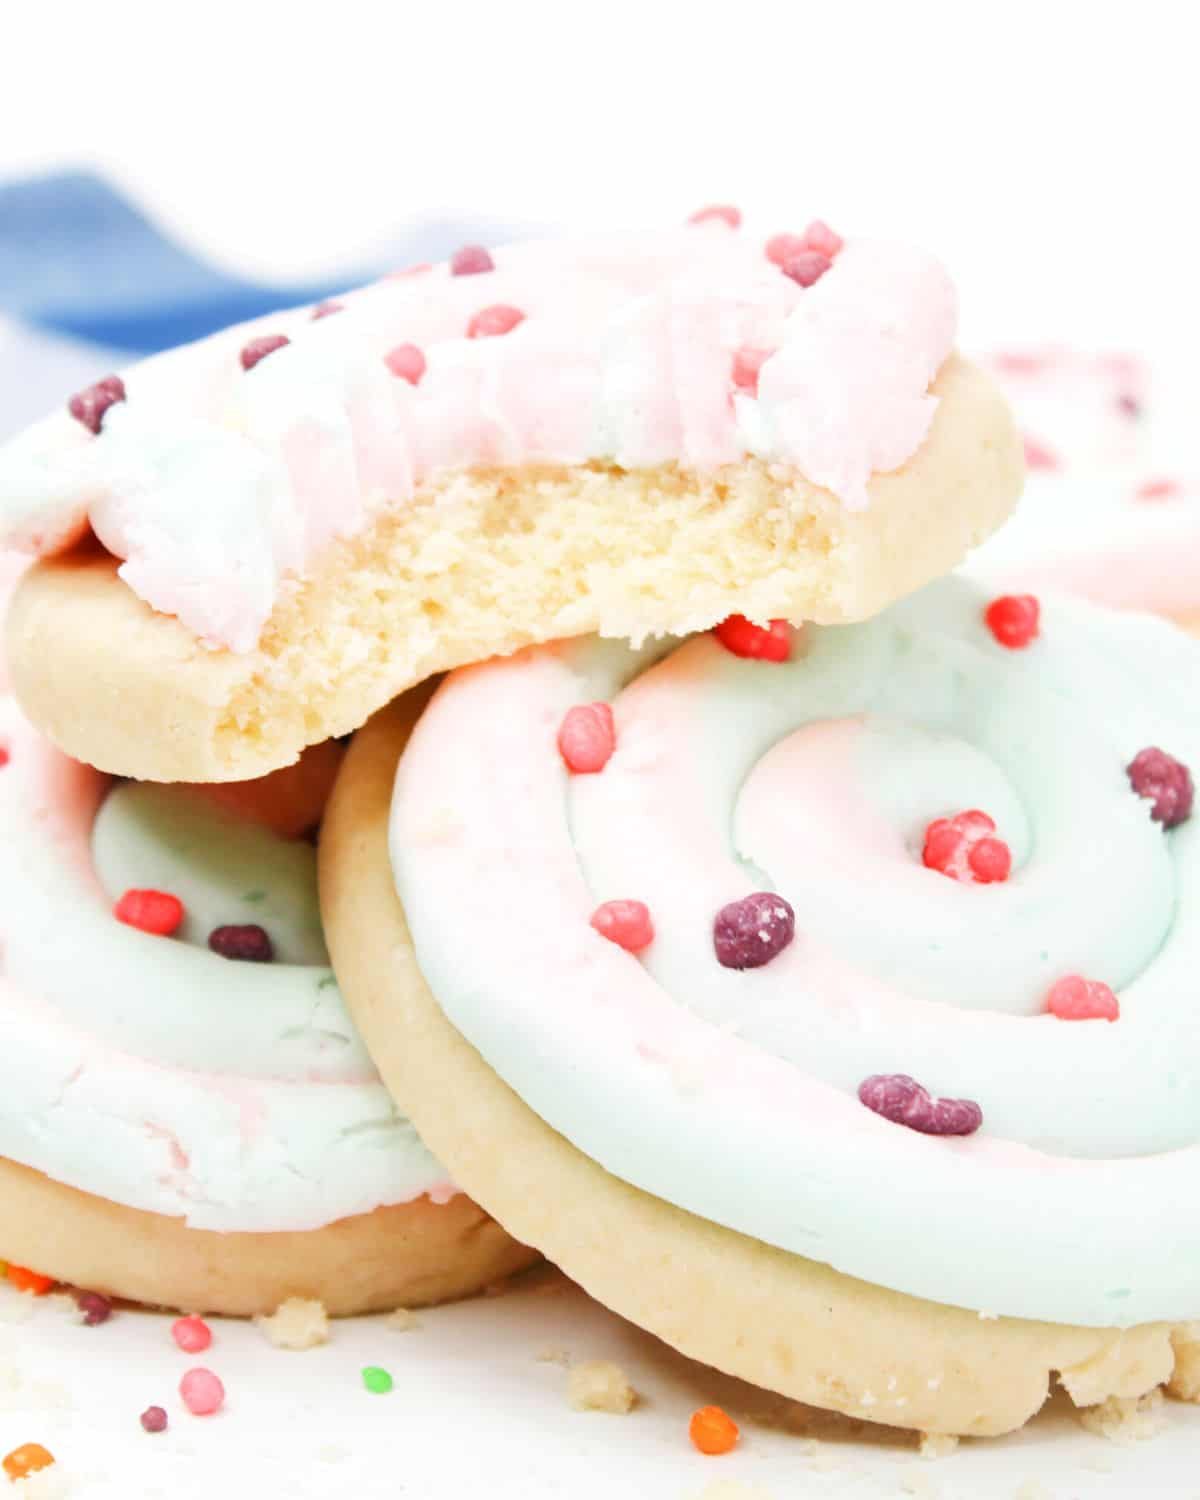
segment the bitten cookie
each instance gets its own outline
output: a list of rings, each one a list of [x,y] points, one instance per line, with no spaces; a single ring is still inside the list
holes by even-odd
[[[444,1300],[476,1291],[532,1258],[456,1188],[386,1093],[344,1009],[326,954],[316,901],[314,847],[298,834],[318,816],[337,751],[329,746],[264,784],[210,789],[110,782],[45,744],[6,697],[0,701],[0,877],[4,970],[0,1030],[0,1255],[61,1281],[149,1304],[233,1314],[268,1313],[290,1297],[318,1298],[332,1314],[348,1314]]]
[[[322,902],[333,956],[350,1006],[385,1079],[473,1196],[611,1307],[699,1359],[793,1397],[876,1421],[944,1433],[997,1433],[1019,1426],[1043,1404],[1053,1371],[1080,1405],[1146,1391],[1171,1373],[1170,1329],[1200,1308],[1200,1220],[1189,1188],[1200,1137],[1200,1059],[1191,994],[1200,911],[1200,862],[1188,766],[1200,761],[1200,717],[1177,685],[1196,672],[1197,645],[1161,621],[1048,600],[1039,614],[952,577],[862,625],[787,632],[720,631],[639,650],[594,640],[550,646],[453,674],[415,728],[398,705],[358,735],[335,789],[321,851]]]
[[[293,761],[304,746],[351,730],[406,687],[434,673],[541,641],[591,632],[631,639],[710,626],[730,613],[839,622],[866,617],[950,567],[1006,517],[1021,487],[1020,445],[1006,407],[988,378],[955,354],[956,295],[937,261],[905,245],[841,239],[824,225],[766,240],[742,230],[732,209],[671,232],[463,250],[449,263],[387,278],[338,302],[238,328],[101,381],[0,454],[0,539],[46,558],[25,580],[10,618],[8,646],[16,690],[28,716],[66,751],[107,771],[157,780],[213,781],[256,776]]]

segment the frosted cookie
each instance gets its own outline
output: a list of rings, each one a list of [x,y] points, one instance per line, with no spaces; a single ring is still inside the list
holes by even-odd
[[[1200,628],[1200,449],[1195,436],[1200,409],[1189,410],[1190,379],[1169,380],[1165,372],[1129,355],[1096,355],[1050,350],[998,354],[986,363],[1011,400],[1023,433],[1027,464],[1026,489],[1015,517],[972,558],[971,570],[1017,589],[1061,588],[1111,606],[1166,614],[1188,627]]]
[[[262,786],[218,789],[241,800],[237,811],[219,805],[208,789],[110,782],[45,744],[6,697],[0,701],[0,888],[3,892],[0,1028],[0,1256],[61,1281],[154,1305],[237,1314],[268,1313],[291,1297],[313,1297],[340,1315],[470,1294],[531,1258],[457,1188],[392,1103],[345,1011],[328,961],[318,913],[313,843],[281,834],[318,817],[333,758],[325,748]]]
[[[305,745],[348,732],[406,687],[436,672],[541,641],[592,632],[631,639],[710,626],[735,610],[757,619],[862,619],[950,567],[1006,517],[1021,486],[1020,444],[993,383],[954,353],[956,298],[947,274],[931,256],[900,244],[842,240],[823,225],[766,240],[741,229],[731,209],[669,232],[463,250],[448,263],[385,279],[332,305],[300,309],[153,359],[84,392],[0,453],[0,539],[46,558],[20,589],[7,636],[16,691],[31,719],[66,751],[107,771],[156,780],[214,781],[253,777],[293,761]]]
[[[716,632],[640,649],[593,639],[545,647],[452,674],[414,730],[402,703],[357,735],[334,791],[319,853],[325,925],[346,998],[383,1075],[465,1189],[607,1305],[696,1358],[805,1402],[924,1432],[995,1433],[1017,1427],[1041,1407],[1054,1371],[1080,1405],[1144,1393],[1171,1372],[1170,1329],[1200,1308],[1200,1217],[1190,1185],[1200,1139],[1200,1048],[1192,990],[1200,920],[1200,850],[1189,767],[1200,763],[1200,713],[1177,685],[1195,675],[1198,646],[1163,622],[1063,599],[1036,611],[951,577],[861,625],[748,635]]]

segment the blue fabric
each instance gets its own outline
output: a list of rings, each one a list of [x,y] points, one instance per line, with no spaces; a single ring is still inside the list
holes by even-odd
[[[0,185],[0,312],[43,331],[134,354],[151,353],[207,334],[233,323],[286,307],[321,300],[378,273],[376,268],[351,269],[336,282],[278,285],[260,284],[212,267],[169,239],[138,209],[99,178],[85,172],[63,172]],[[391,265],[442,258],[468,239],[482,238],[491,244],[504,237],[477,225],[443,223],[424,226],[397,247]]]

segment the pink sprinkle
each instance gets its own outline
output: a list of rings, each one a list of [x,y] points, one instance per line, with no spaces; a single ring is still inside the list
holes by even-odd
[[[384,363],[393,374],[414,386],[419,384],[427,369],[426,359],[421,349],[413,344],[402,344],[397,346],[384,356]]]
[[[808,288],[815,284],[832,267],[832,260],[827,255],[815,250],[804,250],[781,266],[782,273],[798,283],[801,287]]]
[[[1076,974],[1057,980],[1047,996],[1047,1010],[1061,1020],[1103,1019],[1112,1022],[1119,1018],[1119,1002],[1109,986],[1099,981],[1088,980]]]
[[[766,258],[782,269],[789,262],[810,248],[803,236],[791,233],[780,233],[768,240],[765,248]]]
[[[450,260],[450,271],[453,276],[473,275],[492,271],[495,267],[493,259],[486,248],[476,245],[466,245],[456,251]]]
[[[578,774],[593,774],[602,770],[614,752],[616,741],[615,727],[611,707],[606,701],[572,707],[564,717],[557,736],[558,747],[567,768]]]
[[[197,1315],[189,1315],[176,1320],[171,1329],[173,1339],[180,1349],[188,1353],[202,1352],[210,1347],[212,1340],[212,1332],[206,1322]]]
[[[1136,418],[1140,417],[1142,409],[1140,401],[1134,396],[1128,393],[1122,393],[1117,399],[1117,405],[1122,414],[1130,418]]]
[[[1049,368],[1050,361],[1046,355],[1021,351],[1006,351],[994,355],[992,362],[997,370],[1012,375],[1033,375]]]
[[[939,818],[928,824],[921,857],[925,866],[962,883],[993,883],[1006,881],[1011,871],[1011,853],[1005,841],[993,837],[996,825],[990,816],[978,810],[969,810],[950,818]]]
[[[1151,802],[1150,817],[1167,829],[1174,828],[1189,818],[1193,810],[1194,790],[1192,778],[1187,766],[1158,747],[1152,746],[1141,749],[1126,769],[1131,786],[1137,795]]]
[[[265,335],[249,341],[240,351],[240,362],[243,370],[248,371],[252,369],[265,357],[290,343],[289,338],[283,335]]]
[[[723,222],[730,228],[736,230],[741,226],[742,220],[741,212],[736,206],[725,204],[717,204],[704,207],[689,216],[688,222],[694,224],[713,222]]]
[[[312,311],[310,321],[316,321],[338,313],[345,309],[343,303],[333,300],[327,300],[318,304]]]
[[[931,1097],[927,1090],[907,1074],[873,1075],[859,1084],[858,1095],[860,1101],[874,1112],[888,1120],[925,1134],[963,1136],[973,1134],[982,1125],[982,1110],[975,1101]]]
[[[507,334],[524,321],[526,315],[517,308],[502,304],[496,304],[485,308],[476,313],[468,325],[467,334],[469,338],[492,337]]]
[[[71,397],[68,406],[69,413],[95,436],[100,433],[104,416],[112,405],[126,401],[126,391],[121,377],[110,375]]]
[[[1024,435],[1023,440],[1025,464],[1028,470],[1051,471],[1061,467],[1060,461],[1053,451],[1038,440],[1028,435]]]
[[[225,1400],[225,1392],[222,1382],[212,1371],[202,1367],[188,1370],[180,1380],[179,1391],[184,1404],[191,1413],[198,1416],[210,1415],[219,1410]]]
[[[818,219],[811,222],[805,230],[803,236],[804,248],[823,254],[831,260],[841,251],[844,245],[843,239],[822,220]]]
[[[592,927],[605,938],[630,952],[640,952],[654,940],[654,929],[649,910],[644,903],[634,900],[612,900],[598,906],[590,919]]]
[[[734,355],[732,367],[732,378],[735,388],[757,397],[759,372],[762,366],[774,351],[759,349],[743,346]]]
[[[164,1431],[168,1424],[168,1417],[166,1412],[162,1407],[153,1405],[144,1410],[140,1417],[140,1424],[147,1433],[156,1433]]]
[[[1146,481],[1139,486],[1135,492],[1135,498],[1142,501],[1148,501],[1174,498],[1182,492],[1183,487],[1179,481],[1168,478],[1158,478]]]

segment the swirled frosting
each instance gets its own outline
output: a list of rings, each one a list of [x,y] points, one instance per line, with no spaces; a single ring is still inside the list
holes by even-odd
[[[865,506],[870,475],[899,468],[921,444],[937,403],[928,388],[952,347],[956,323],[955,293],[940,264],[916,249],[871,241],[849,242],[817,284],[803,288],[767,258],[763,242],[719,222],[652,235],[538,242],[496,250],[493,271],[455,277],[445,265],[389,278],[345,297],[337,313],[313,320],[311,308],[275,316],[144,362],[124,375],[127,398],[106,409],[97,436],[64,412],[46,419],[0,452],[0,542],[47,554],[69,547],[89,527],[122,562],[121,576],[153,609],[175,615],[206,642],[244,652],[254,647],[285,577],[299,575],[332,539],[359,531],[383,505],[403,503],[428,476],[466,467],[605,460],[628,468],[674,463],[707,470],[753,454],[789,465],[855,507]],[[474,316],[495,306],[515,308],[524,318],[502,337],[467,337]],[[733,360],[741,349],[768,354],[753,391],[734,385]],[[419,350],[419,383],[394,375],[384,358],[403,345]],[[246,370],[238,358],[251,338],[290,339]]]
[[[964,578],[948,578],[863,625],[805,629],[786,663],[741,660],[709,634],[640,651],[589,639],[455,672],[435,697],[398,766],[390,826],[391,858],[423,973],[451,1021],[540,1116],[613,1174],[696,1214],[879,1285],[980,1311],[1101,1326],[1193,1317],[1200,1311],[1200,1216],[1190,1178],[1200,1162],[1200,1015],[1192,993],[1200,948],[1200,828],[1194,820],[1166,833],[1131,787],[1125,766],[1147,744],[1200,767],[1200,715],[1189,692],[1198,647],[1163,622],[1045,598],[1039,637],[1022,650],[1005,649],[983,623],[990,594]],[[931,821],[970,807],[987,810],[1013,853],[1012,875],[1001,884],[962,884],[922,865],[922,835]],[[856,1089],[869,1075],[902,1073],[982,1107],[983,1129],[959,1140],[921,1135],[864,1108]],[[751,891],[775,891],[795,908],[795,939],[768,964],[740,972],[716,961],[714,915]],[[610,700],[617,748],[598,774],[569,776],[555,741],[568,708]],[[1050,987],[1071,973],[1108,984],[1120,995],[1119,1021],[1064,1021],[1046,1011]],[[654,941],[636,956],[601,937],[588,922],[599,902],[644,901],[653,919]]]
[[[4,1083],[0,1104],[0,1153],[72,1186],[135,1208],[184,1217],[195,1228],[234,1231],[302,1230],[427,1194],[439,1199],[455,1191],[412,1127],[393,1107],[344,1008],[327,960],[317,912],[313,848],[239,821],[209,801],[201,790],[110,782],[41,742],[9,698],[0,700],[0,889],[0,1042]],[[130,889],[159,888],[181,897],[188,919],[175,939],[151,936],[115,921],[112,903]],[[226,922],[266,925],[281,961],[267,965],[232,962],[206,949],[207,932]]]

